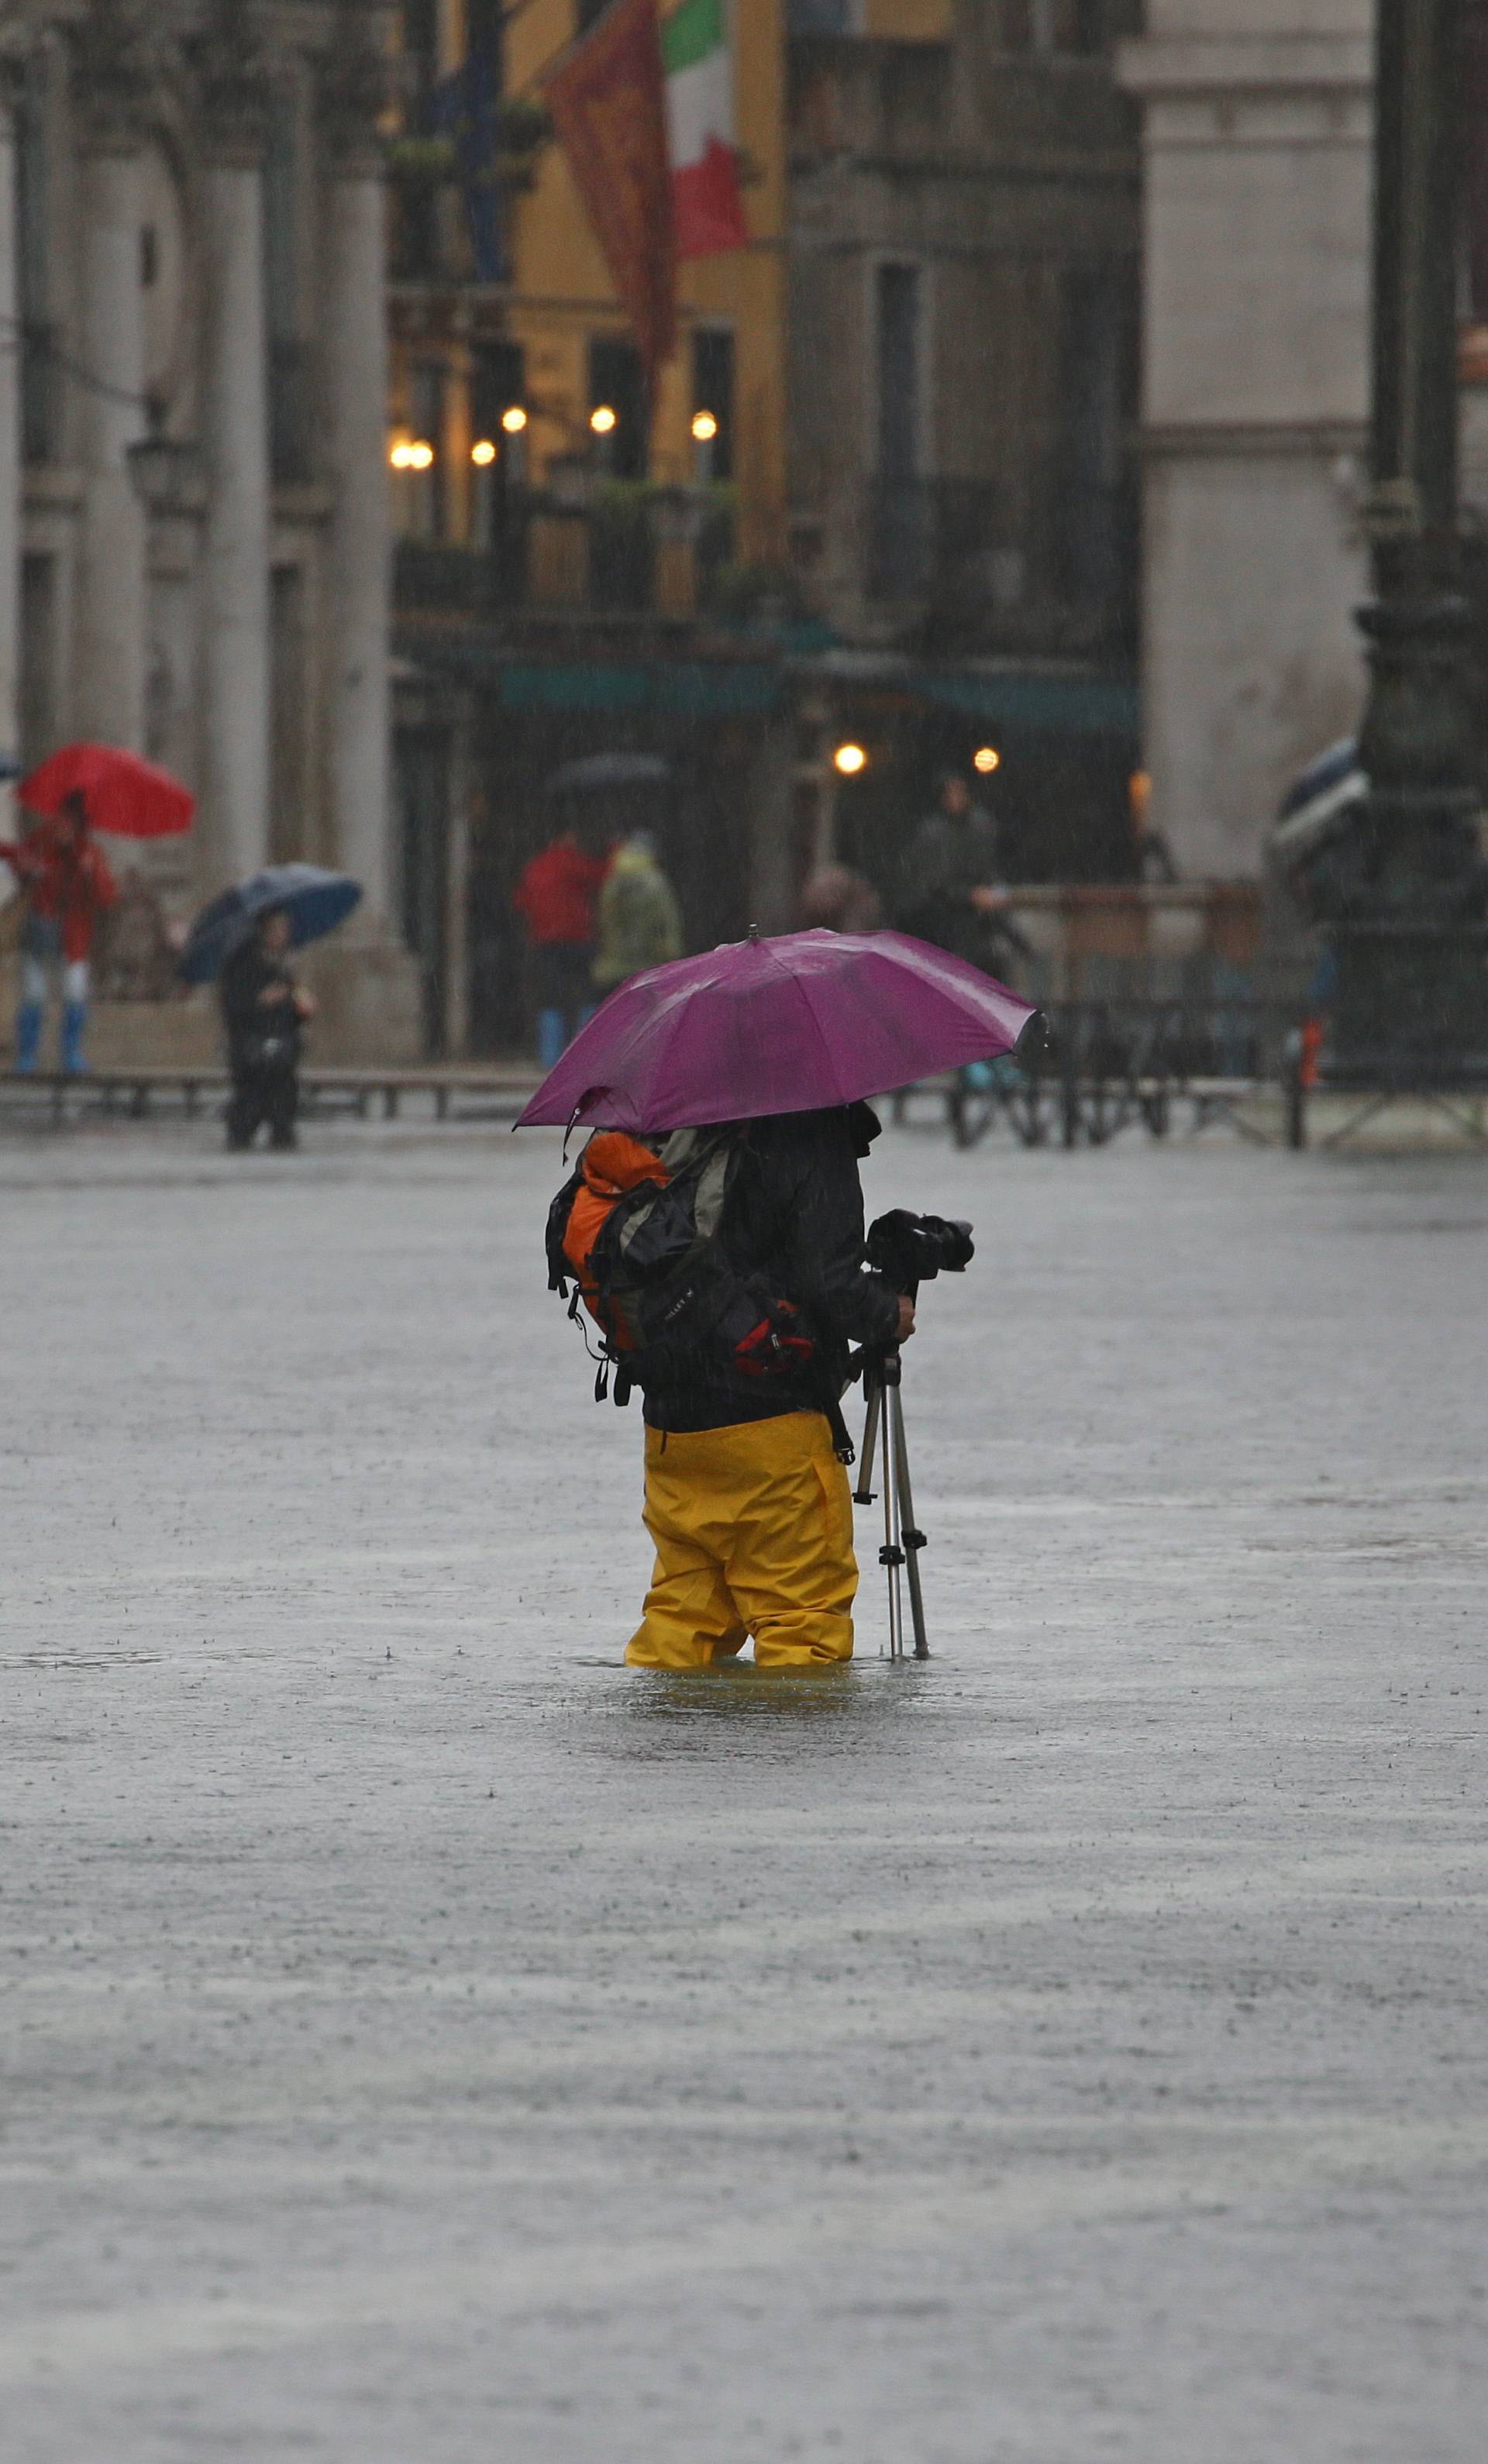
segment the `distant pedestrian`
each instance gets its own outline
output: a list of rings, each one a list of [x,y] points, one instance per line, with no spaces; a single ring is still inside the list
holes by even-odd
[[[598,946],[592,971],[593,986],[602,996],[638,973],[684,955],[682,919],[676,894],[657,858],[655,837],[648,830],[635,830],[626,838],[614,855],[599,894],[597,916]]]
[[[801,929],[825,929],[841,934],[861,934],[877,930],[882,921],[882,903],[876,889],[866,876],[846,865],[833,863],[819,865],[808,878],[801,891],[799,904]]]
[[[303,1029],[315,1013],[314,998],[296,982],[284,961],[291,943],[292,924],[285,908],[261,911],[247,936],[223,964],[218,983],[219,999],[228,1039],[233,1089],[227,1115],[227,1143],[234,1152],[251,1148],[259,1127],[267,1124],[271,1147],[284,1151],[298,1144],[299,1067]]]
[[[991,814],[974,802],[965,777],[952,770],[942,777],[936,807],[920,822],[901,863],[898,913],[905,930],[993,973],[1007,948],[1029,956],[1030,944],[1006,912],[1011,898],[1003,874],[999,832]]]
[[[512,903],[523,921],[532,956],[537,993],[539,1055],[544,1069],[552,1067],[594,1004],[593,970],[595,956],[597,898],[611,865],[611,847],[593,832],[568,830],[552,839],[523,869]]]
[[[18,844],[0,844],[0,852],[20,880],[26,910],[21,935],[21,995],[15,1021],[15,1068],[26,1074],[37,1070],[50,976],[59,968],[62,981],[60,1061],[63,1073],[77,1075],[84,1070],[83,1044],[90,984],[90,959],[99,917],[118,903],[120,891],[106,861],[90,835],[86,796],[77,789],[63,798],[59,811],[40,823]]]

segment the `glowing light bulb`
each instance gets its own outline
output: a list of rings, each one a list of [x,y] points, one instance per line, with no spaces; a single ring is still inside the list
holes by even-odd
[[[834,766],[840,774],[846,777],[853,777],[861,773],[867,765],[867,754],[862,746],[855,742],[844,742],[836,747],[833,757]]]
[[[470,456],[472,463],[480,468],[488,467],[497,460],[498,449],[494,441],[488,438],[479,438],[471,445]]]
[[[610,435],[617,426],[617,415],[612,407],[602,405],[594,408],[590,413],[589,427],[596,435]]]
[[[1001,761],[1000,752],[994,747],[989,745],[983,745],[976,750],[973,756],[973,766],[981,774],[990,774],[999,768]]]
[[[694,439],[700,443],[710,442],[717,437],[719,430],[719,421],[711,411],[700,409],[694,414],[691,425],[691,432]]]
[[[508,435],[519,435],[526,429],[528,422],[528,414],[522,407],[515,405],[505,409],[501,417],[501,427]]]
[[[424,471],[433,467],[435,457],[433,446],[426,440],[414,440],[407,448],[407,467],[418,471]]]
[[[411,448],[407,440],[399,438],[391,442],[389,451],[389,459],[392,468],[400,470],[410,467],[409,462]]]

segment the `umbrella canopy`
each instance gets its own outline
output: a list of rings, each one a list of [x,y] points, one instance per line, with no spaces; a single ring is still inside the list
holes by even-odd
[[[1284,868],[1299,864],[1344,828],[1353,811],[1369,792],[1369,778],[1361,765],[1357,739],[1342,738],[1314,759],[1293,781],[1282,801],[1271,838],[1272,851]]]
[[[667,784],[673,776],[671,765],[660,757],[616,751],[586,758],[564,764],[547,779],[546,791],[552,796],[657,787]]]
[[[349,877],[307,864],[294,863],[265,869],[209,902],[193,922],[179,962],[179,972],[189,983],[202,983],[213,979],[228,956],[246,936],[256,917],[272,909],[283,909],[290,917],[292,946],[299,947],[326,935],[351,913],[363,896],[362,887]]]
[[[100,743],[78,742],[60,749],[20,781],[16,793],[21,803],[41,814],[56,815],[69,796],[79,793],[85,798],[89,825],[99,830],[124,838],[148,839],[182,833],[189,828],[196,809],[194,796],[168,773],[129,751]]]
[[[620,987],[583,1028],[524,1110],[518,1125],[566,1125],[572,1120],[631,1131],[660,1130],[832,1107],[893,1090],[928,1074],[1011,1052],[1035,1012],[1027,1001],[967,962],[896,932],[853,935],[818,930],[730,945],[648,971]]]

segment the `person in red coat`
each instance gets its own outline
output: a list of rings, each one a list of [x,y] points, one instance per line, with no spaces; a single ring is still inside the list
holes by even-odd
[[[591,973],[596,942],[596,902],[613,853],[609,845],[569,830],[557,837],[528,861],[518,882],[512,904],[523,921],[532,957],[537,994],[539,1056],[544,1071],[554,1067],[571,1037],[594,1005]]]
[[[61,1066],[64,1072],[77,1075],[84,1069],[83,1044],[89,988],[89,965],[98,918],[119,901],[118,884],[90,833],[85,796],[77,791],[65,798],[60,812],[39,823],[19,844],[0,843],[0,853],[18,877],[27,908],[21,935],[22,980],[15,1027],[15,1068],[29,1074],[37,1068],[50,973],[60,964],[63,989]]]

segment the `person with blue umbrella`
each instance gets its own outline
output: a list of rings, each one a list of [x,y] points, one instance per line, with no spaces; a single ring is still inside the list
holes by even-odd
[[[299,1067],[304,1030],[316,1012],[314,999],[295,979],[285,963],[289,951],[322,936],[347,916],[363,896],[360,886],[349,878],[300,863],[268,869],[209,903],[190,929],[179,968],[189,982],[201,983],[216,978],[233,1088],[227,1113],[228,1148],[245,1152],[266,1124],[271,1147],[284,1152],[298,1145]]]

